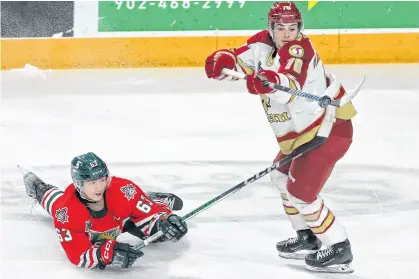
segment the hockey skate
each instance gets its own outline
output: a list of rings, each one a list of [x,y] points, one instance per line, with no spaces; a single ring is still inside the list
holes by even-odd
[[[31,198],[35,199],[39,202],[40,202],[45,192],[54,187],[51,185],[49,185],[44,182],[36,175],[32,172],[27,171],[19,166],[19,168],[23,176],[23,179],[27,195]]]
[[[288,259],[304,259],[308,254],[313,253],[320,249],[322,245],[320,241],[311,230],[307,229],[308,230],[301,230],[297,231],[297,237],[291,238],[277,243],[276,247],[279,253],[280,257]]]
[[[353,258],[350,243],[347,239],[346,241],[339,243],[333,245],[324,250],[320,250],[315,253],[307,255],[305,259],[306,269],[313,271],[319,272],[340,273],[350,273],[354,271],[353,267],[351,265]]]
[[[147,192],[146,194],[148,195],[150,199],[157,203],[164,204],[172,210],[174,211],[178,211],[182,209],[183,207],[183,203],[182,199],[177,196],[176,195],[171,193],[155,192]]]

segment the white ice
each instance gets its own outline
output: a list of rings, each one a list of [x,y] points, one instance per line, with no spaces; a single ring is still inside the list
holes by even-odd
[[[20,71],[2,72],[1,99],[2,136],[1,141],[1,274],[4,279],[35,278],[93,278],[98,279],[121,278],[185,279],[244,278],[325,278],[390,279],[419,278],[419,242],[418,238],[419,222],[419,64],[400,65],[369,65],[327,66],[328,70],[335,72],[348,88],[353,88],[363,74],[367,75],[366,84],[354,101],[358,114],[354,120],[354,141],[349,152],[337,165],[322,194],[326,202],[346,228],[353,248],[355,273],[347,275],[314,273],[306,271],[302,261],[285,260],[278,257],[275,247],[276,242],[295,235],[283,211],[278,192],[265,177],[204,212],[188,222],[191,231],[177,244],[167,243],[145,247],[145,257],[138,260],[133,268],[122,271],[110,268],[102,272],[80,269],[70,264],[61,248],[50,218],[39,206],[31,207],[31,201],[27,198],[16,164],[32,169],[46,181],[64,188],[70,182],[69,163],[74,156],[93,150],[106,160],[114,175],[130,178],[148,190],[172,191],[184,199],[185,207],[181,214],[185,213],[267,167],[276,155],[278,148],[257,96],[246,94],[243,82],[232,83],[207,80],[202,68],[68,71],[52,71],[37,75],[25,75]],[[137,243],[133,238],[121,235],[121,240]]]

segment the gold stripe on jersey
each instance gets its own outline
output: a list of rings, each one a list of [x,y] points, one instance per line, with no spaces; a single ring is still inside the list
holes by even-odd
[[[271,67],[274,63],[274,54],[276,54],[276,48],[272,48],[271,52],[268,55],[265,62],[268,67]]]
[[[348,103],[343,106],[344,107],[336,108],[336,118],[346,120],[352,119],[357,113],[355,108],[352,102],[348,102]]]
[[[248,75],[253,73],[254,71],[249,67],[238,57],[237,58],[237,63],[242,69],[247,75],[248,73]]]
[[[289,81],[289,87],[293,89],[297,89],[297,87],[293,79],[292,79],[287,75],[286,75]],[[292,95],[293,98],[295,95]]]
[[[295,100],[296,96],[297,95],[292,95],[290,99],[287,103],[288,104]]]
[[[286,155],[290,154],[294,149],[312,140],[316,135],[319,130],[320,126],[321,125],[319,125],[310,130],[294,139],[291,139],[280,142],[279,144],[281,152]]]
[[[290,87],[290,88],[294,89],[301,90],[301,87],[299,83],[296,78],[292,75],[290,74],[286,74],[287,78],[289,79]],[[293,96],[295,96],[294,94]]]
[[[336,110],[336,118],[346,120],[352,119],[357,113],[355,108],[352,103],[353,102],[349,102],[342,107],[337,107]],[[337,98],[343,89],[342,86],[339,86],[339,89],[333,97],[333,99]],[[347,94],[345,90],[344,93],[341,97],[341,98]]]
[[[296,83],[297,81],[290,75],[288,74],[284,75],[288,78],[289,82],[289,87],[293,89],[297,89],[298,91],[298,88]],[[290,103],[296,99],[296,95],[292,95],[288,102],[286,103],[288,104]]]

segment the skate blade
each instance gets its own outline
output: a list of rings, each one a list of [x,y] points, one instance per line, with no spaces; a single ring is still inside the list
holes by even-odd
[[[278,252],[280,257],[282,258],[289,259],[304,260],[307,255],[310,254],[317,252],[316,250],[302,250],[304,251],[299,251],[294,253],[290,253]]]
[[[18,168],[22,175],[23,176],[24,176],[28,173],[30,172],[30,171],[26,169],[19,165],[17,165]]]
[[[316,272],[333,273],[352,273],[354,272],[354,268],[349,264],[340,264],[338,265],[333,265],[326,267],[315,267],[307,265],[305,267],[307,270]]]

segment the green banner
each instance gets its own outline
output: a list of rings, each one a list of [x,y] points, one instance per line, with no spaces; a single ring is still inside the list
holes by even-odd
[[[267,25],[267,14],[274,1],[98,1],[98,32],[156,31],[191,31],[226,30],[258,30],[265,29]],[[419,1],[341,1],[337,2],[327,1],[297,1],[296,3],[303,15],[305,29],[396,28],[419,28]]]

